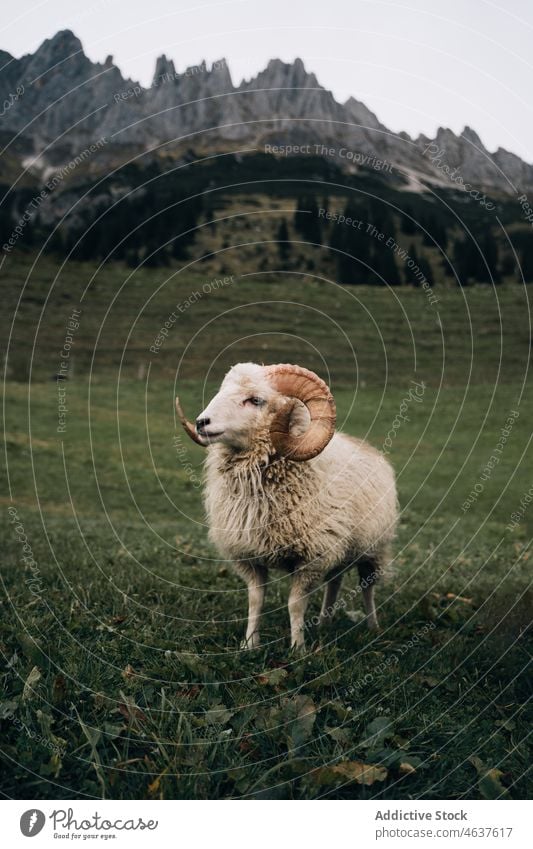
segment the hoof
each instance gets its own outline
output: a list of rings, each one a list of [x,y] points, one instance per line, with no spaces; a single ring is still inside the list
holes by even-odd
[[[255,649],[260,646],[260,639],[258,634],[252,634],[251,637],[245,639],[241,642],[240,647],[241,650],[246,650],[246,651]]]

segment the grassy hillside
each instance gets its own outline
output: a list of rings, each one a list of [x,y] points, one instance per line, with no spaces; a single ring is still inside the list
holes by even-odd
[[[81,311],[70,355],[76,374],[91,374],[94,381],[134,377],[150,368],[150,379],[209,380],[216,382],[233,362],[249,360],[302,361],[331,377],[333,386],[406,386],[413,376],[435,387],[500,382],[520,384],[527,374],[531,341],[530,290],[522,285],[474,286],[459,290],[435,287],[433,304],[424,290],[410,287],[339,286],[334,280],[303,272],[265,273],[235,272],[230,262],[224,274],[203,273],[200,265],[190,262],[182,268],[132,270],[121,264],[97,266],[87,263],[58,264],[45,256],[34,263],[28,258],[7,258],[2,269],[5,333],[11,336],[7,377],[26,381],[31,369],[34,380],[48,379],[58,371],[68,320],[74,308]],[[168,319],[167,336],[157,340]]]
[[[528,669],[532,506],[513,520],[531,485],[530,315],[527,289],[509,286],[438,291],[439,303],[431,306],[422,290],[335,286],[307,275],[244,275],[220,286],[193,266],[175,275],[161,268],[130,273],[125,267],[70,264],[59,270],[48,258],[31,269],[29,257],[5,262],[3,335],[10,338],[5,391],[7,486],[2,520],[4,545],[1,644],[4,663],[0,709],[4,745],[0,791],[21,798],[197,798],[244,797],[525,798],[528,794],[531,676]],[[402,512],[394,568],[377,593],[383,632],[371,637],[362,626],[354,574],[345,580],[343,608],[328,631],[320,635],[311,622],[319,607],[318,595],[309,609],[308,654],[301,659],[288,653],[287,581],[278,575],[269,590],[262,649],[246,654],[239,651],[246,608],[245,588],[208,544],[201,502],[201,449],[182,439],[172,411],[176,385],[191,416],[201,409],[230,363],[247,359],[300,362],[329,377],[338,405],[340,427],[389,449],[397,474]],[[69,350],[66,382],[49,380],[59,371],[72,310],[82,310]],[[408,402],[408,420],[394,426],[413,380],[424,387],[420,402]],[[159,346],[154,343],[176,305],[188,302]],[[59,392],[67,410],[59,420]]]

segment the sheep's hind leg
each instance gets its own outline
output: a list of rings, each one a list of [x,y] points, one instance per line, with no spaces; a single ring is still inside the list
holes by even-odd
[[[248,588],[248,620],[245,638],[241,645],[242,649],[253,649],[258,647],[260,643],[259,625],[265,597],[267,577],[267,568],[240,563],[235,566],[237,573],[246,581]]]
[[[357,563],[359,575],[359,580],[363,598],[363,603],[365,611],[368,628],[373,631],[379,630],[379,625],[375,606],[374,595],[374,586],[379,577],[379,564],[377,560],[368,558]]]
[[[322,626],[326,623],[331,620],[335,612],[336,606],[336,601],[342,581],[343,575],[342,573],[332,577],[326,581],[321,609],[319,616],[319,626]]]

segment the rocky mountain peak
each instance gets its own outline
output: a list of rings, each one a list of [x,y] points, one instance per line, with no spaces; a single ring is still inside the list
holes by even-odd
[[[234,87],[226,60],[219,60],[208,67],[205,60],[178,73],[173,60],[164,54],[157,58],[153,80],[148,90],[123,77],[110,55],[103,63],[92,63],[85,55],[79,38],[67,28],[43,42],[34,54],[17,59],[6,53],[0,67],[0,102],[9,100],[10,94],[22,86],[25,94],[3,115],[3,131],[21,135],[38,157],[43,149],[51,150],[55,139],[61,139],[62,150],[78,151],[99,137],[112,137],[115,144],[148,146],[193,137],[201,144],[214,148],[236,141],[259,146],[274,138],[276,144],[321,144],[338,151],[339,165],[357,170],[363,161],[386,160],[400,174],[406,175],[406,186],[429,184],[451,185],[450,171],[476,187],[509,193],[514,185],[524,189],[533,187],[533,167],[502,148],[490,155],[475,131],[467,125],[459,136],[442,125],[433,140],[421,134],[414,142],[406,133],[391,133],[365,104],[351,96],[343,105],[309,73],[300,57],[289,63],[275,57],[253,78]]]
[[[439,126],[436,133],[435,140],[436,143],[445,145],[447,143],[451,142],[455,142],[458,138],[451,128]]]
[[[318,88],[322,89],[313,73],[308,73],[305,68],[303,61],[297,57],[293,63],[283,62],[280,58],[269,60],[267,67],[254,78],[247,83],[243,81],[242,88],[249,89],[254,87],[259,88],[281,89],[286,88],[298,89],[313,88]]]
[[[24,57],[20,60],[23,64],[27,74],[27,81],[38,80],[44,84],[51,78],[55,78],[61,75],[72,77],[77,75],[84,76],[92,68],[92,63],[84,54],[81,42],[69,29],[59,32],[51,38],[44,41],[38,48],[34,54]]]
[[[152,86],[158,86],[165,82],[175,81],[177,76],[176,74],[174,62],[168,59],[165,54],[163,54],[157,58],[156,65],[152,82]]]
[[[53,37],[44,41],[37,50],[35,55],[46,55],[56,60],[56,61],[67,58],[77,53],[83,53],[83,48],[80,40],[70,29],[66,29],[57,32]]]
[[[471,128],[467,124],[464,128],[461,134],[461,138],[465,139],[468,142],[481,150],[486,150],[478,134]]]
[[[347,110],[351,117],[353,122],[362,126],[378,129],[385,129],[384,125],[380,123],[376,115],[363,103],[357,100],[353,97],[349,97],[343,106]]]

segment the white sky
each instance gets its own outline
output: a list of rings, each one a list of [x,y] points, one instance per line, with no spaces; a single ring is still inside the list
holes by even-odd
[[[415,137],[420,131],[432,137],[439,125],[451,127],[457,134],[467,124],[474,128],[490,151],[502,146],[533,162],[533,56],[533,0],[347,0],[145,0],[27,0],[22,4],[4,0],[0,32],[0,47],[18,57],[33,50],[59,29],[71,28],[82,41],[86,54],[94,61],[102,61],[110,53],[124,75],[149,84],[157,56],[163,53],[174,60],[178,71],[205,58],[209,62],[226,57],[235,84],[259,72],[273,56],[290,62],[299,55],[321,83],[342,101],[351,95],[364,102],[393,131],[405,130]]]

